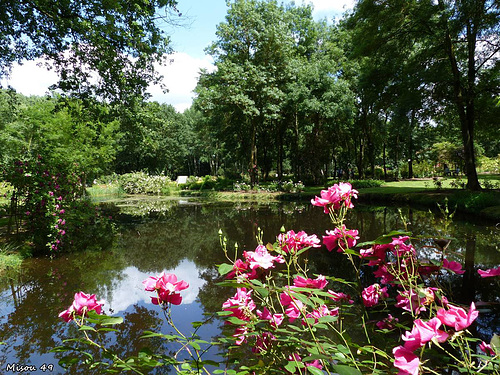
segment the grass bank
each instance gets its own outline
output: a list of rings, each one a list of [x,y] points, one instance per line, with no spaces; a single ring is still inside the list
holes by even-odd
[[[383,183],[380,187],[360,188],[358,201],[363,203],[402,204],[425,208],[436,209],[438,204],[443,205],[447,202],[449,208],[464,213],[477,215],[490,220],[500,222],[500,189],[491,189],[478,192],[470,192],[462,189],[450,188],[450,184],[453,180],[443,180],[441,188],[437,188],[432,180],[415,179]],[[278,201],[309,200],[319,195],[323,187],[306,187],[304,191],[300,193],[260,192],[253,191],[245,192],[190,191],[181,191],[182,196],[193,196],[226,201],[247,201],[251,200],[264,202],[269,201]],[[500,176],[488,176],[490,180],[499,181]]]
[[[480,192],[471,192],[458,188],[459,185],[465,185],[465,179],[446,178],[434,179],[416,179],[386,182],[377,187],[358,187],[354,180],[353,185],[360,192],[358,201],[365,203],[390,204],[405,204],[427,208],[436,209],[438,204],[444,205],[447,200],[449,208],[465,213],[477,215],[492,220],[500,221],[500,175],[490,175],[480,175],[481,185],[489,187],[493,187],[497,189],[486,189]],[[267,202],[283,200],[287,201],[302,200],[309,200],[320,194],[321,190],[328,187],[327,186],[305,187],[304,191],[296,193],[271,192],[260,190],[238,191],[218,191],[210,189],[202,190],[189,190],[171,189],[167,192],[161,191],[172,196],[191,197],[200,197],[214,200],[227,201],[250,201]],[[87,189],[91,197],[96,200],[105,200],[107,195],[124,196],[124,191],[114,184],[96,186]],[[332,185],[334,181],[327,185]]]

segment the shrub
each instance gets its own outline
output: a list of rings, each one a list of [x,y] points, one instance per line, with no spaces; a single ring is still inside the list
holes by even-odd
[[[160,175],[151,176],[144,172],[134,172],[121,175],[117,178],[122,189],[128,194],[136,194],[159,195],[170,190],[175,185],[168,176]]]
[[[373,180],[370,179],[366,180],[350,180],[350,182],[353,187],[354,188],[358,189],[363,188],[380,187],[384,182],[385,181],[377,180]]]
[[[92,236],[98,236],[101,230],[106,232],[105,238],[109,236],[110,223],[103,223],[108,219],[102,219],[93,205],[86,201],[81,200],[84,190],[81,175],[77,173],[78,165],[67,166],[63,164],[52,162],[46,162],[41,155],[26,155],[24,159],[15,161],[4,170],[5,179],[12,184],[13,190],[11,197],[9,230],[13,221],[19,230],[20,226],[26,231],[27,239],[32,245],[35,252],[48,253],[67,251],[78,241],[78,248],[82,249],[87,244],[96,243]]]

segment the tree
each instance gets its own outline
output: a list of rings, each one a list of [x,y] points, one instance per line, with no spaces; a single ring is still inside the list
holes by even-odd
[[[285,10],[274,1],[236,0],[229,8],[225,23],[219,25],[217,31],[218,40],[206,50],[215,58],[217,70],[212,73],[202,73],[197,90],[198,96],[198,106],[205,112],[218,112],[226,125],[225,134],[231,137],[231,133],[239,135],[240,149],[245,149],[252,185],[256,183],[259,164],[266,165],[266,156],[262,164],[257,162],[259,138],[265,150],[270,149],[261,141],[270,135],[269,129],[273,127],[280,115],[280,105],[284,98],[281,82],[287,71],[286,66],[288,60],[291,41]]]
[[[408,51],[413,52],[404,59],[419,62],[415,66],[421,67],[413,73],[421,76],[425,85],[432,89],[432,97],[437,106],[454,106],[457,115],[464,151],[464,160],[467,178],[467,188],[473,190],[481,189],[477,177],[474,149],[475,129],[478,117],[476,109],[478,100],[482,95],[497,96],[499,87],[498,74],[500,67],[500,41],[498,37],[500,26],[500,7],[497,1],[490,0],[472,1],[437,1],[377,2],[363,0],[358,2],[350,20],[361,42],[359,51],[366,56],[382,56],[387,61]]]
[[[175,0],[117,0],[113,1],[81,0],[44,1],[40,0],[4,0],[0,14],[0,77],[8,75],[13,63],[40,58],[45,59],[48,66],[54,68],[59,74],[60,80],[56,87],[66,92],[86,96],[91,96],[109,100],[124,100],[133,95],[143,96],[150,81],[158,82],[160,78],[153,64],[163,62],[166,53],[170,52],[169,40],[158,25],[158,21],[171,22],[173,15],[177,13]]]

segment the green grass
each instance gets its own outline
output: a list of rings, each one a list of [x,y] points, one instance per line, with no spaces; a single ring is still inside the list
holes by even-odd
[[[87,193],[89,194],[91,198],[108,197],[110,196],[115,197],[120,197],[125,195],[123,189],[117,184],[97,184],[86,189]]]
[[[19,271],[23,262],[23,258],[20,251],[18,246],[7,243],[0,243],[0,277],[8,277],[13,275]]]

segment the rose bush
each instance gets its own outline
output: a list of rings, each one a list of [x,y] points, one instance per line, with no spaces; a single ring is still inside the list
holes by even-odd
[[[190,359],[182,361],[157,352],[128,360],[116,359],[105,366],[127,366],[137,372],[148,371],[156,366],[174,364],[179,373],[208,373],[207,364],[220,366],[212,373],[243,374],[334,374],[377,374],[396,373],[403,374],[442,373],[451,369],[473,373],[498,373],[500,366],[500,342],[495,334],[487,344],[467,331],[479,316],[474,303],[467,308],[451,302],[437,282],[441,273],[462,273],[461,264],[447,259],[442,252],[440,260],[432,262],[419,259],[418,252],[411,242],[411,233],[395,231],[369,242],[358,243],[358,230],[346,230],[344,222],[357,194],[348,183],[341,183],[323,191],[312,202],[330,216],[334,229],[322,238],[329,252],[336,248],[345,255],[353,266],[355,280],[345,280],[331,275],[311,274],[306,255],[321,246],[317,235],[283,229],[274,243],[263,244],[261,235],[254,251],[244,251],[241,256],[229,254],[226,240],[220,232],[222,248],[229,262],[218,265],[220,275],[225,278],[218,285],[234,288],[236,292],[224,302],[218,315],[224,322],[224,336],[211,343],[201,340],[196,335],[188,337],[176,329],[169,310],[182,301],[178,293],[189,286],[169,273],[153,276],[144,281],[145,290],[157,293],[152,302],[162,306],[168,323],[176,330],[177,335],[165,335],[149,332],[144,337],[160,337],[181,344],[180,350],[188,350]],[[219,345],[224,361],[217,363],[202,360],[203,345]],[[498,276],[497,269],[477,271],[482,278]]]

